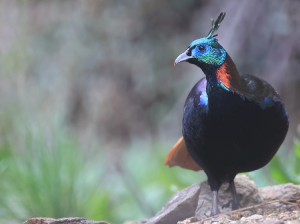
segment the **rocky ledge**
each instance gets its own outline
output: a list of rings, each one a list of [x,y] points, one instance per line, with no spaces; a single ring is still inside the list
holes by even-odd
[[[190,223],[197,224],[207,224],[212,223],[216,224],[221,223],[255,223],[269,221],[282,222],[290,220],[299,221],[300,214],[299,203],[298,199],[300,199],[300,186],[289,183],[275,186],[266,187],[258,189],[255,183],[245,175],[239,175],[235,178],[235,182],[237,194],[243,209],[238,210],[231,212],[229,208],[222,208],[222,205],[226,204],[231,198],[230,192],[228,188],[228,184],[223,184],[219,192],[219,208],[222,214],[214,217],[209,217],[212,204],[212,194],[207,181],[198,184],[194,184],[187,188],[175,193],[164,207],[152,218],[145,223],[150,224],[175,224],[173,223],[184,224]],[[194,212],[194,216],[190,214]]]

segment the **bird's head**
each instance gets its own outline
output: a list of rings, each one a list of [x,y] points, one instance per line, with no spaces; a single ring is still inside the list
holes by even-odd
[[[184,61],[194,64],[198,66],[203,69],[206,67],[213,67],[217,66],[222,65],[226,58],[226,52],[223,47],[219,44],[217,39],[215,37],[214,32],[218,30],[220,24],[224,18],[226,13],[222,12],[216,21],[212,20],[212,27],[207,37],[195,40],[190,44],[188,48],[185,52],[178,56],[174,63],[174,65]]]

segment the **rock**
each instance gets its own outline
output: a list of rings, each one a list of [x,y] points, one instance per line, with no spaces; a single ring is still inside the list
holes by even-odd
[[[200,184],[195,184],[185,189],[174,194],[166,205],[154,217],[148,220],[147,224],[156,224],[161,223],[165,224],[172,223],[176,223],[183,220],[186,223],[192,221],[184,220],[190,217],[195,216],[200,220],[200,219],[208,217],[210,215],[212,204],[212,193],[208,184],[206,180]],[[263,200],[259,193],[258,189],[255,183],[249,179],[246,175],[238,175],[235,179],[235,184],[237,192],[241,205],[244,207],[252,206],[263,202]],[[219,208],[222,213],[230,211],[230,208],[226,208],[222,209],[222,205],[228,202],[231,198],[231,194],[228,188],[228,184],[224,184],[221,188],[219,192]]]
[[[197,222],[198,221],[197,217],[191,217],[190,220],[192,222]]]
[[[242,207],[246,207],[251,206],[262,203],[264,199],[260,195],[256,184],[245,175],[238,175],[235,179],[235,184],[238,197],[242,206]],[[201,190],[199,198],[198,205],[196,211],[196,217],[199,219],[210,216],[211,209],[212,203],[212,193],[208,184],[207,181],[201,183]],[[222,209],[222,205],[228,202],[232,197],[229,189],[228,189],[228,184],[223,184],[220,189],[218,194],[219,198],[219,209],[221,213],[228,212],[230,211],[230,208],[226,208]]]
[[[263,210],[260,208],[259,207],[256,211],[257,214],[262,215],[263,215]]]
[[[225,221],[206,219],[210,215],[212,203],[212,193],[206,180],[200,184],[195,184],[185,189],[174,194],[170,200],[156,216],[150,219],[146,224],[158,223],[162,223],[166,224],[171,223],[186,224],[191,223],[213,223],[217,222],[224,223]],[[255,183],[245,175],[238,175],[235,179],[235,184],[238,197],[243,208],[244,207],[253,206],[264,202],[276,200],[289,201],[294,201],[299,200],[298,203],[300,206],[300,185],[298,186],[290,183],[258,189]],[[262,215],[266,215],[271,211],[279,211],[283,212],[288,211],[293,211],[296,205],[288,205],[284,203],[272,203],[270,204],[266,204],[254,209],[244,210],[241,212],[237,211],[230,214],[226,222],[237,220],[252,222],[261,221]],[[222,208],[222,205],[227,203],[232,197],[229,189],[228,188],[228,184],[225,184],[220,187],[218,198],[220,213],[230,212],[230,208]],[[286,220],[291,220],[291,216],[286,218],[282,216],[280,221],[274,220],[278,213],[268,215],[267,219],[262,222],[271,224],[274,223],[279,224]],[[199,221],[195,221],[190,217],[196,216]]]
[[[266,224],[284,224],[284,222],[280,220],[267,220],[262,223]]]
[[[243,211],[242,214],[244,217],[248,217],[254,214],[252,213],[254,212],[247,210],[245,211]]]
[[[201,186],[200,184],[194,184],[189,187],[177,192],[173,195],[165,206],[152,218],[147,221],[147,224],[173,224],[191,217],[196,215],[195,214],[195,210],[197,206],[199,194],[200,194]]]
[[[291,183],[286,183],[288,184],[284,184],[273,186],[264,187],[259,189],[259,191],[265,202],[276,200],[289,201],[295,201],[300,198],[300,185],[295,185]],[[293,205],[286,204],[282,203],[273,203],[271,204],[267,204],[263,207],[266,209],[273,210],[293,207]]]
[[[22,223],[25,224],[110,224],[110,223],[103,221],[91,221],[84,218],[80,218],[76,217],[77,218],[62,218],[58,219],[46,218],[32,218]]]
[[[231,220],[239,220],[241,218],[242,214],[239,212],[235,212],[231,214],[230,217]]]
[[[279,200],[288,201],[295,201],[298,199],[300,199],[300,185],[295,185],[291,183],[286,183],[288,184],[283,184],[274,186],[270,186],[261,188],[259,190],[260,195],[262,196],[265,201]]]
[[[300,224],[300,221],[298,220],[294,220],[290,221],[287,221],[287,224]]]
[[[144,219],[140,221],[126,220],[128,221],[123,222],[123,224],[145,224],[148,220],[149,219]]]
[[[245,219],[247,220],[255,220],[263,218],[263,216],[261,215],[256,214],[251,216],[250,216]]]

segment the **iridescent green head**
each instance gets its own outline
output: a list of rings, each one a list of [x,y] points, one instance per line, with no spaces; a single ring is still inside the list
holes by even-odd
[[[206,37],[193,41],[185,52],[178,56],[173,65],[175,65],[181,62],[186,61],[190,63],[195,64],[204,69],[205,66],[212,67],[222,65],[225,60],[226,56],[226,52],[223,47],[219,44],[217,39],[214,37],[218,35],[213,35],[218,29],[220,25],[226,14],[225,12],[222,12],[216,21],[212,20],[212,27],[209,33]]]

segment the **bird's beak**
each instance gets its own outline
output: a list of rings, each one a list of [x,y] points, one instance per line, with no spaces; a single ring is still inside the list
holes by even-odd
[[[186,61],[191,58],[194,58],[192,56],[188,56],[187,54],[188,50],[185,51],[185,52],[179,55],[176,59],[174,63],[174,66],[181,62]]]

